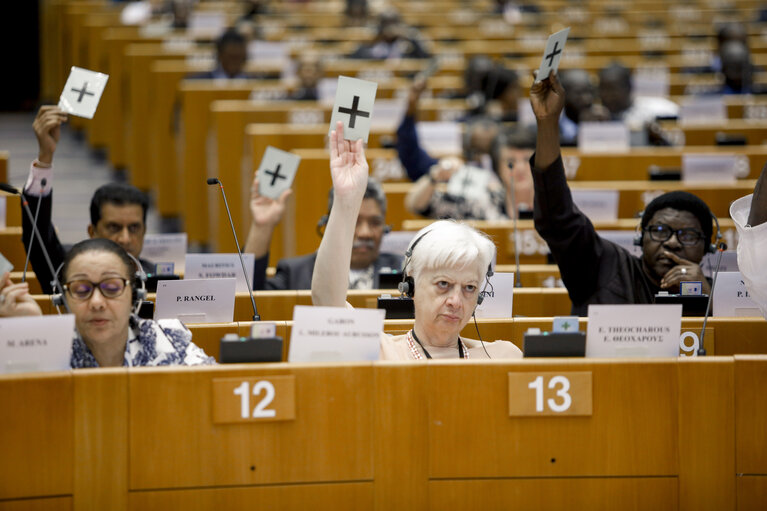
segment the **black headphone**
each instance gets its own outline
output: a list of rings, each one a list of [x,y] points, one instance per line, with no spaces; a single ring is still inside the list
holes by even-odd
[[[135,264],[137,270],[130,281],[132,293],[131,299],[133,304],[132,314],[137,315],[142,303],[146,299],[147,295],[146,285],[147,277],[140,262],[131,254],[127,252],[126,253]],[[53,304],[57,308],[64,305],[64,297],[63,293],[56,293],[51,296],[51,300]],[[65,263],[62,263],[56,271],[56,277],[60,280],[60,273]]]
[[[398,285],[398,290],[403,296],[411,299],[414,297],[415,289],[415,285],[413,277],[407,274],[407,268],[410,264],[413,252],[414,249],[424,236],[425,236],[432,231],[428,230],[416,238],[405,253],[405,261],[402,272],[403,276],[403,280]],[[477,305],[480,305],[484,299],[483,293],[489,284],[492,287],[489,280],[494,274],[491,265],[489,265],[485,275],[485,285],[482,291],[478,294],[477,301]]]
[[[706,253],[717,253],[717,246],[722,237],[720,226],[718,219],[713,213],[710,213],[716,228],[716,231],[714,243],[709,244],[706,248]],[[643,240],[644,230],[641,225],[641,218],[645,212],[639,212],[640,222],[637,227],[635,236],[633,242],[634,246],[643,246]]]

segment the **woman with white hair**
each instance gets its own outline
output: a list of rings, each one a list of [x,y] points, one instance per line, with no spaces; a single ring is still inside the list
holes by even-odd
[[[503,341],[488,343],[460,337],[460,332],[471,318],[486,280],[495,247],[485,235],[465,225],[450,221],[439,221],[418,232],[406,253],[407,293],[413,297],[415,310],[414,328],[404,335],[396,336],[381,335],[381,360],[407,360],[431,358],[521,358],[521,351],[511,343]],[[350,142],[343,139],[343,124],[339,122],[330,137],[331,169],[335,200],[317,256],[312,283],[312,296],[314,305],[342,307],[346,305],[347,282],[355,224],[368,177],[368,168],[362,141]]]

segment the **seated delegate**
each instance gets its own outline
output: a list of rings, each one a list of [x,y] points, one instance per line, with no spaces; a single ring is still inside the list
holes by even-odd
[[[64,298],[75,317],[76,334],[73,341],[71,360],[71,368],[132,366],[187,365],[214,364],[214,359],[206,355],[203,350],[191,342],[192,333],[178,320],[141,320],[133,312],[139,302],[140,281],[137,276],[138,262],[116,243],[102,238],[93,238],[76,243],[66,255],[60,275],[65,292]],[[0,316],[41,315],[42,311],[29,294],[27,284],[11,284],[7,273],[0,285]]]
[[[532,160],[534,188],[534,217],[536,229],[547,243],[557,264],[573,305],[573,314],[585,315],[589,304],[654,304],[654,296],[661,290],[678,292],[681,281],[701,281],[704,295],[710,292],[710,286],[701,269],[700,262],[710,245],[713,228],[711,211],[701,199],[690,193],[678,191],[663,194],[649,203],[643,213],[638,241],[642,248],[642,257],[636,257],[623,248],[600,237],[590,221],[574,204],[565,176],[560,150],[558,121],[564,105],[565,91],[554,73],[546,79],[532,86],[530,97],[538,126],[536,150]]]
[[[461,338],[460,333],[472,316],[495,250],[493,243],[487,236],[465,225],[450,221],[439,221],[419,231],[410,245],[405,269],[413,294],[415,313],[414,328],[404,335],[390,336],[381,333],[380,358],[386,360],[409,360],[429,358],[521,358],[521,351],[509,341],[484,342]],[[354,235],[355,223],[368,179],[368,166],[365,156],[362,141],[350,142],[343,139],[343,127],[340,121],[330,137],[331,171],[335,193],[335,200],[317,256],[312,282],[312,297],[314,305],[343,307],[346,303],[348,272]]]

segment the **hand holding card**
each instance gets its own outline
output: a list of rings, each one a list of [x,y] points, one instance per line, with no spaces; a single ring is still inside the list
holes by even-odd
[[[101,97],[109,77],[108,75],[73,66],[60,97],[59,106],[65,112],[81,117],[92,119],[95,113]]]
[[[345,140],[356,140],[361,139],[367,143],[371,124],[371,119],[377,88],[377,83],[343,76],[339,76],[335,100],[331,117],[329,132],[333,130],[339,121],[343,123]]]
[[[268,146],[265,152],[256,174],[259,184],[258,193],[263,196],[275,200],[279,199],[283,193],[291,188],[294,179],[296,175],[301,158],[297,155]]]
[[[558,69],[562,54],[570,31],[570,26],[550,36],[547,42],[545,50],[542,59],[541,64],[535,79],[535,84],[547,78],[552,70],[556,73]]]

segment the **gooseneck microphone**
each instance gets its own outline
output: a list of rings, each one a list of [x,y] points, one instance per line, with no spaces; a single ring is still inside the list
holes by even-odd
[[[717,246],[718,254],[717,263],[713,275],[712,283],[702,328],[699,348],[697,354],[699,356],[706,356],[706,351],[704,347],[704,338],[707,321],[711,308],[711,303],[713,298],[716,282],[720,268],[721,260],[724,252],[727,248],[726,243],[722,242]]]
[[[32,224],[33,233],[37,239],[43,253],[47,265],[52,276],[51,287],[63,296],[64,290],[60,282],[55,268],[54,268],[49,255],[36,224],[35,219],[30,210],[26,197],[23,192],[5,183],[0,183],[0,189],[9,193],[20,196],[21,200],[22,206]],[[68,313],[72,313],[65,299],[63,303]]]
[[[247,273],[239,243],[237,237],[230,210],[222,182],[217,178],[207,178],[207,185],[214,185],[218,184],[224,201],[225,208],[227,212],[236,247],[241,263],[253,309],[253,321],[260,321],[260,317],[258,314],[252,288],[252,283],[248,282]]]
[[[29,245],[27,249],[27,254],[23,271],[22,282],[26,282],[26,275],[30,259],[32,249],[35,239],[34,237],[31,237]],[[34,217],[33,224],[35,226],[39,215],[42,200],[38,200]],[[41,178],[41,189],[45,187],[47,183],[46,178]]]

